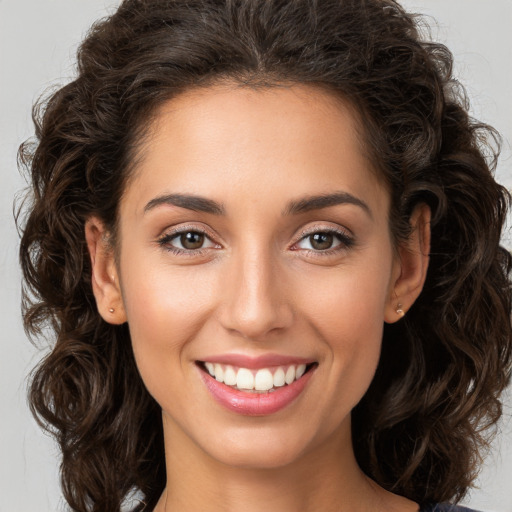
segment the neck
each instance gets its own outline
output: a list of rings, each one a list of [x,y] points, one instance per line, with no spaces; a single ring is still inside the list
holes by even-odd
[[[167,486],[154,512],[197,512],[207,510],[211,512],[259,512],[273,510],[284,512],[295,512],[299,510],[306,512],[369,512],[386,511],[415,512],[419,509],[413,502],[387,492],[364,475],[355,459],[350,438],[350,426],[334,434],[325,442],[309,453],[303,454],[291,463],[279,467],[263,468],[233,467],[212,458],[193,442],[179,429],[164,418],[164,428],[166,452]]]

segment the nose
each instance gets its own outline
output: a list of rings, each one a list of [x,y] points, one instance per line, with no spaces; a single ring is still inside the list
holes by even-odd
[[[257,252],[246,251],[241,253],[237,257],[233,256],[228,269],[224,288],[220,320],[225,329],[246,339],[257,341],[266,338],[269,334],[284,330],[290,326],[293,320],[293,310],[289,297],[286,292],[286,284],[280,275],[278,264],[272,257],[269,251],[261,250]]]

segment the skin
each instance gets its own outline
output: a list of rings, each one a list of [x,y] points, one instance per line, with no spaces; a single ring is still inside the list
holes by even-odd
[[[108,243],[108,235],[100,219],[90,217],[85,228],[93,269],[93,287],[100,313],[109,323],[129,323],[135,357],[144,385],[162,407],[168,483],[156,510],[263,511],[417,511],[417,504],[383,490],[363,474],[355,461],[350,434],[350,412],[367,390],[378,364],[384,322],[399,321],[398,302],[406,312],[422,290],[428,263],[430,212],[426,206],[417,207],[411,218],[412,234],[407,244],[394,248],[388,227],[389,194],[362,151],[357,129],[359,120],[351,108],[325,91],[301,85],[254,90],[227,84],[185,93],[168,102],[157,114],[121,203],[116,258]],[[267,416],[246,416],[229,411],[214,401],[201,380],[196,361],[227,352],[254,356],[271,353],[313,359],[318,365],[301,395],[284,409]],[[347,202],[297,213],[285,211],[290,202],[337,191],[365,204]],[[212,200],[222,206],[224,214],[202,212],[165,203],[161,198],[170,194],[188,194]],[[180,248],[180,238],[173,238],[176,229],[207,233],[200,251],[177,254],[171,248]],[[343,233],[327,251],[312,245],[311,232],[325,233],[335,229]]]

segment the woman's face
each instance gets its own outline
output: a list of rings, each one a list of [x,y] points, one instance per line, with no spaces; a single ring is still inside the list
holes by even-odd
[[[119,249],[116,280],[122,295],[122,308],[113,315],[124,315],[129,325],[136,362],[147,389],[162,407],[166,437],[224,463],[237,466],[274,467],[284,465],[333,441],[350,446],[350,412],[367,390],[379,361],[383,323],[397,319],[395,292],[401,269],[392,246],[388,224],[389,196],[362,152],[352,111],[327,93],[304,86],[258,90],[240,87],[219,86],[186,93],[168,102],[160,109],[120,206]]]

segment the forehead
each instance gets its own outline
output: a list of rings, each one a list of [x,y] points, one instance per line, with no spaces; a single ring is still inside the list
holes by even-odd
[[[360,133],[363,123],[352,106],[333,94],[317,87],[298,85],[256,89],[227,84],[188,91],[165,103],[155,115],[139,152],[138,162],[129,189],[135,190],[140,200],[136,208],[141,209],[152,194],[180,192],[209,196],[220,201],[242,192],[246,199],[266,191],[301,196],[310,190],[311,194],[324,193],[341,188],[356,195],[381,196],[383,187],[363,150]]]

